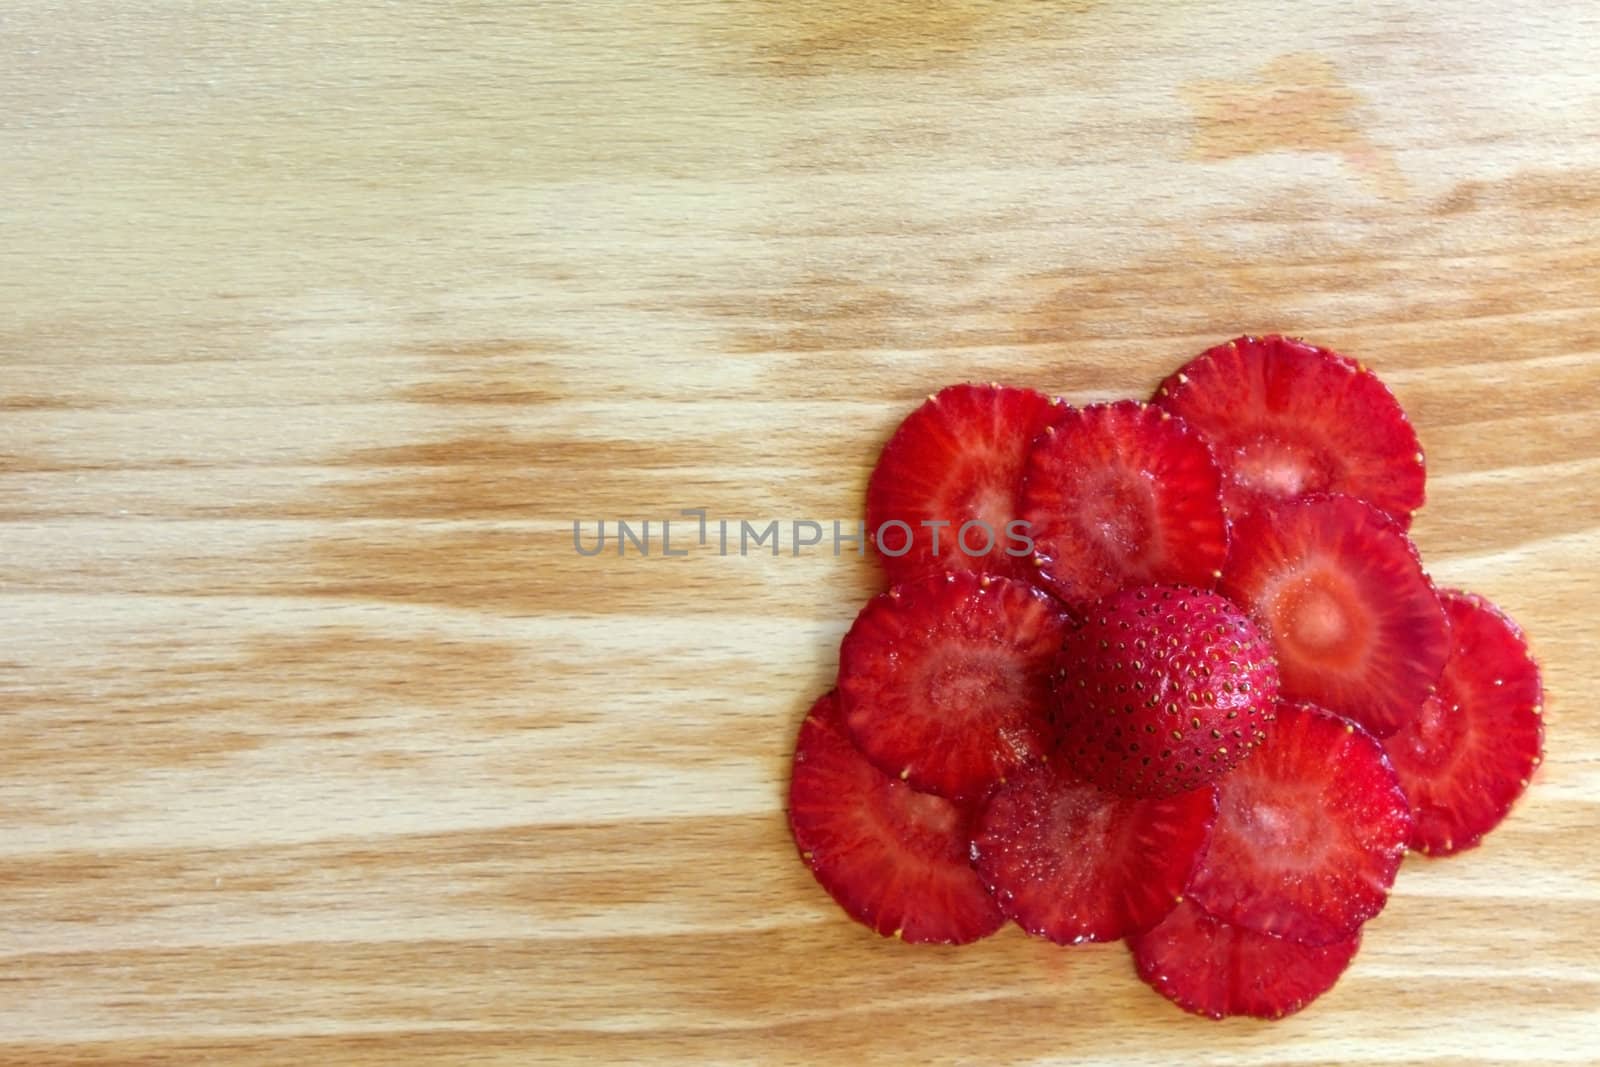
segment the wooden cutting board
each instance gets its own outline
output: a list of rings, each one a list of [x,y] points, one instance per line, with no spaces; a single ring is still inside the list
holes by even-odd
[[[1366,15],[1339,3],[659,2],[182,3],[177,0],[9,0],[0,21],[0,1062],[185,1063],[1576,1063],[1600,1058],[1600,732],[1595,612],[1600,541],[1600,14],[1592,3],[1394,3]],[[1510,821],[1478,851],[1444,862],[1409,861],[1347,978],[1313,1009],[1276,1025],[1188,1018],[1139,984],[1121,945],[1062,950],[1009,932],[960,951],[883,942],[845,920],[796,860],[782,816],[788,757],[804,709],[832,680],[839,637],[879,578],[870,558],[789,544],[794,520],[855,525],[876,449],[918,398],[952,380],[1006,380],[1084,401],[1142,394],[1183,358],[1231,334],[1298,332],[1366,359],[1406,403],[1430,457],[1429,502],[1414,533],[1438,581],[1488,594],[1525,623],[1548,678],[1548,760]],[[652,520],[652,554],[579,556],[571,524]],[[781,552],[717,553],[719,520],[781,523]],[[664,559],[659,520],[704,507],[711,544],[681,515]]]

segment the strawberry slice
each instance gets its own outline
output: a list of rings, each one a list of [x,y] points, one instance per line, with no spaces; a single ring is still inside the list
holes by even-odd
[[[1033,540],[1039,574],[1048,587],[1070,604],[1081,606],[1129,584],[1182,584],[1211,589],[1227,552],[1227,531],[1220,499],[1220,475],[1202,439],[1162,409],[1128,401],[1065,410],[1035,443],[1024,471],[1021,499],[1022,516]]]
[[[991,934],[1005,922],[970,863],[971,813],[948,800],[918,792],[878,771],[849,743],[838,722],[835,696],[830,693],[817,700],[801,727],[795,753],[788,808],[791,828],[800,854],[819,882],[852,917],[884,936],[895,936],[909,942],[967,943]]]
[[[1245,336],[1207,350],[1159,385],[1152,401],[1187,421],[1209,444],[1224,473],[1224,500],[1231,518],[1241,518],[1263,504],[1313,494],[1344,493],[1367,501],[1392,516],[1404,528],[1424,501],[1424,458],[1415,432],[1393,394],[1362,364],[1303,341],[1273,335],[1259,338]]]
[[[1447,590],[1440,595],[1451,627],[1452,650],[1436,689],[1415,719],[1384,743],[1415,816],[1411,847],[1431,855],[1445,855],[1471,848],[1506,816],[1542,759],[1542,689],[1539,670],[1529,653],[1521,629],[1489,601],[1469,593]]]
[[[1268,633],[1277,654],[1282,698],[1311,702],[1354,719],[1382,738],[1414,718],[1440,673],[1449,649],[1448,629],[1438,598],[1409,539],[1388,517],[1371,506],[1349,497],[1331,495],[1260,509],[1233,529],[1233,543],[1219,591],[1247,607]]]
[[[1208,851],[1190,884],[1189,894],[1200,907],[1225,922],[1310,945],[1328,944],[1344,939],[1383,908],[1411,831],[1410,811],[1394,771],[1378,742],[1355,724],[1311,706],[1280,704],[1275,724],[1254,754],[1218,783],[1219,812]]]
[[[1060,604],[1026,582],[970,573],[938,575],[894,588],[868,602],[841,644],[838,687],[842,718],[855,743],[875,765],[920,790],[958,799],[982,797],[1004,773],[1045,753],[1048,735],[1044,717],[1050,692],[1049,669],[1069,624]]]
[[[1062,944],[1114,940],[1155,924],[1173,908],[1207,841],[1217,811],[1215,790],[1209,786],[1160,800],[1118,797],[1075,779],[1054,764],[1038,764],[1020,771],[995,789],[980,816],[972,847],[973,861],[1004,914],[1032,933]]]
[[[1359,948],[1360,931],[1323,946],[1309,946],[1234,926],[1209,915],[1190,900],[1184,900],[1156,928],[1129,940],[1137,971],[1147,984],[1186,1011],[1216,1019],[1239,1015],[1274,1020],[1296,1012],[1333,987]]]
[[[891,583],[901,583],[943,571],[973,571],[1032,578],[1032,565],[1026,539],[1008,525],[1019,518],[1017,495],[1023,464],[1030,443],[1053,419],[1057,410],[1047,397],[1033,390],[994,385],[960,384],[941,390],[904,420],[884,448],[867,486],[867,521],[870,534]]]

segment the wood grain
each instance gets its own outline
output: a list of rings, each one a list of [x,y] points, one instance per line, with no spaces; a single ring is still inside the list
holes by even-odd
[[[1070,2],[410,2],[10,0],[0,19],[0,1063],[63,1063],[1584,1063],[1600,1061],[1600,722],[1594,715],[1600,448],[1600,13],[1594,4]],[[879,576],[857,555],[578,557],[571,520],[659,519],[696,506],[728,519],[857,521],[876,448],[919,396],[956,379],[1007,380],[1083,400],[1142,394],[1187,354],[1244,330],[1298,332],[1363,357],[1396,389],[1421,431],[1432,478],[1415,534],[1438,580],[1492,596],[1527,625],[1548,678],[1548,762],[1509,822],[1477,852],[1444,862],[1409,861],[1347,978],[1316,1007],[1281,1024],[1212,1024],[1184,1016],[1139,984],[1120,945],[1064,951],[1009,933],[958,952],[882,942],[846,921],[795,860],[781,809],[793,731],[834,670],[837,640]]]

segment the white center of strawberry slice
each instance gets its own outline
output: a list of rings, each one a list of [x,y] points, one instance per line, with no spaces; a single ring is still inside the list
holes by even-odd
[[[1085,497],[1084,514],[1092,517],[1092,525],[1107,549],[1119,560],[1132,560],[1138,558],[1152,538],[1152,514],[1154,506],[1150,487],[1138,478],[1114,470],[1098,482]]]
[[[1396,745],[1403,745],[1406,755],[1417,764],[1436,769],[1452,765],[1462,747],[1467,724],[1459,703],[1446,681],[1442,681],[1438,692],[1430,695],[1419,711],[1413,727],[1394,740]]]
[[[1348,619],[1338,599],[1322,588],[1312,587],[1303,591],[1292,608],[1292,637],[1302,646],[1321,649],[1338,645],[1346,639],[1349,633]]]
[[[902,786],[891,791],[878,812],[879,821],[891,839],[901,841],[912,853],[935,854],[948,848],[950,838],[961,830],[957,809],[942,798],[915,792]]]
[[[969,465],[954,473],[950,483],[957,487],[947,515],[937,517],[950,522],[950,527],[945,533],[955,552],[954,541],[962,524],[970,519],[987,523],[998,537],[1017,511],[1013,479],[997,478],[993,464],[997,462],[996,457],[984,455],[981,462]],[[971,535],[974,548],[981,544],[981,536],[976,531]]]
[[[1241,840],[1247,841],[1258,863],[1278,867],[1294,867],[1319,860],[1327,851],[1326,828],[1314,819],[1308,819],[1305,813],[1319,810],[1320,804],[1314,789],[1303,784],[1279,781],[1266,788],[1239,789],[1230,796],[1231,822]]]
[[[1235,482],[1270,497],[1293,499],[1311,493],[1328,491],[1334,480],[1329,458],[1322,450],[1312,448],[1290,437],[1293,431],[1281,428],[1238,445],[1234,451],[1230,474]]]
[[[1002,664],[979,657],[954,657],[946,660],[940,668],[930,672],[927,681],[927,693],[930,706],[954,711],[986,707],[997,702],[1007,701],[1016,687],[1014,675]]]
[[[1303,657],[1311,658],[1324,666],[1350,667],[1360,662],[1366,650],[1363,635],[1369,628],[1359,625],[1360,613],[1351,591],[1337,575],[1324,569],[1303,576],[1300,581],[1287,584],[1277,598],[1275,614],[1279,621],[1278,630],[1288,644]]]

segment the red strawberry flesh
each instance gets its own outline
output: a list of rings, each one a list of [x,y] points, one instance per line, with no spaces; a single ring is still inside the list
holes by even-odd
[[[1285,699],[1311,702],[1356,720],[1379,737],[1388,736],[1416,716],[1440,673],[1449,649],[1448,629],[1438,598],[1408,537],[1382,512],[1350,497],[1327,496],[1260,509],[1234,528],[1232,546],[1219,588],[1222,593],[1248,608],[1270,636],[1277,654],[1281,694]]]
[[[1183,901],[1155,929],[1129,939],[1137,971],[1145,982],[1186,1011],[1216,1019],[1239,1015],[1274,1020],[1298,1011],[1333,987],[1359,948],[1360,931],[1323,946],[1309,946],[1235,926],[1206,913],[1190,900]]]
[[[1275,336],[1239,338],[1208,350],[1160,384],[1152,401],[1187,421],[1209,443],[1224,474],[1224,498],[1231,518],[1241,518],[1265,503],[1336,492],[1366,500],[1393,517],[1404,528],[1424,501],[1424,462],[1416,434],[1393,394],[1363,365],[1307,342]]]
[[[1355,724],[1311,706],[1281,704],[1268,738],[1252,755],[1218,783],[1219,813],[1208,850],[1190,885],[1189,894],[1206,911],[1226,922],[1310,945],[1327,944],[1345,938],[1383,908],[1411,832],[1410,812],[1394,771],[1378,742]]]
[[[1264,738],[1275,709],[1279,681],[1270,645],[1256,626],[1231,602],[1216,594],[1185,587],[1136,585],[1086,608],[1086,619],[1069,632],[1057,661],[1055,723],[1060,754],[1078,774],[1117,795],[1161,796],[1193,789],[1221,776]]]
[[[1427,699],[1419,716],[1384,743],[1415,816],[1411,847],[1430,855],[1446,855],[1472,847],[1505,817],[1542,759],[1542,688],[1538,667],[1530,656],[1520,628],[1490,602],[1472,594],[1446,590],[1441,596],[1450,624],[1452,649],[1434,694]]]
[[[1006,915],[1029,932],[1062,944],[1114,940],[1157,923],[1175,904],[1206,843],[1217,808],[1214,789],[1206,787],[1169,798],[1141,799],[1118,797],[1073,778],[1057,765],[1039,764],[1020,770],[995,790],[980,815],[972,849],[975,867]]]
[[[1048,587],[1070,604],[1081,606],[1129,584],[1167,583],[1211,587],[1227,552],[1227,531],[1222,509],[1219,472],[1201,438],[1161,409],[1126,401],[1065,410],[1036,442],[1027,460],[1021,496],[1022,514],[1034,543],[1039,575]]]
[[[1022,543],[1007,537],[1007,525],[1020,517],[1018,494],[1024,460],[1031,442],[1057,414],[1049,398],[1032,390],[995,385],[961,384],[940,391],[905,419],[885,446],[868,483],[867,525],[891,583],[901,583],[943,571],[973,571],[1032,578],[1032,563]],[[884,529],[881,543],[876,539],[885,522],[905,523]],[[975,522],[983,525],[972,527],[963,541],[962,527]]]
[[[1049,697],[1049,670],[1069,623],[1059,604],[1045,593],[1021,581],[964,573],[935,576],[897,587],[869,601],[840,646],[839,695],[843,721],[856,744],[883,772],[906,779],[914,788],[954,798],[978,798],[1010,770],[1044,754],[1047,747],[1046,705]]]
[[[795,754],[789,798],[789,818],[796,845],[818,881],[852,917],[884,936],[897,936],[908,942],[967,943],[991,934],[1005,921],[969,861],[972,817],[967,809],[945,799],[920,793],[877,770],[852,746],[839,725],[834,698],[831,693],[817,701],[801,727]]]

